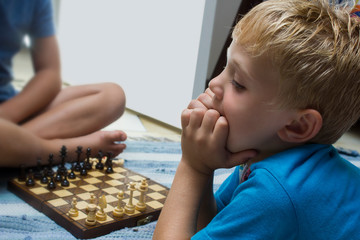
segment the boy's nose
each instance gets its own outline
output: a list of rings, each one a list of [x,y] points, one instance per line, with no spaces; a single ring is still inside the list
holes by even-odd
[[[210,90],[214,93],[214,98],[216,98],[218,100],[222,100],[223,96],[223,88],[221,84],[221,81],[218,75],[217,77],[216,77],[210,81],[209,86]]]

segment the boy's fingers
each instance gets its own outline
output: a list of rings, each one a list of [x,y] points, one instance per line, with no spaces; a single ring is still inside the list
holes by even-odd
[[[189,124],[191,111],[192,110],[187,109],[183,110],[183,111],[181,115],[181,123],[182,129],[185,129],[185,126],[186,128]]]
[[[202,123],[202,127],[207,131],[213,132],[215,125],[217,121],[220,116],[219,112],[218,112],[215,110],[209,109],[205,114]]]
[[[213,136],[217,142],[218,142],[225,146],[226,144],[227,139],[228,135],[228,123],[225,117],[221,116],[217,119],[217,120],[215,124],[214,130],[214,134]]]
[[[195,99],[191,101],[188,106],[188,109],[192,109],[199,108],[206,110],[207,110],[206,106],[202,103],[196,99]]]
[[[208,109],[212,109],[213,108],[213,104],[212,101],[213,97],[207,93],[203,93],[199,95],[197,99],[200,102]]]
[[[207,88],[205,91],[206,95],[207,94],[212,98],[214,95],[214,93],[212,92],[210,88]]]
[[[199,128],[201,125],[205,111],[206,110],[202,109],[196,108],[198,109],[194,109],[191,111],[190,118],[189,126],[195,128]]]

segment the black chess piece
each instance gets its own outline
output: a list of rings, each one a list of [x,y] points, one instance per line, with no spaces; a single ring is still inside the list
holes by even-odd
[[[97,156],[98,162],[95,167],[97,168],[95,169],[102,170],[104,169],[104,164],[102,163],[102,159],[103,155],[101,149],[98,154],[98,158]]]
[[[67,179],[67,172],[65,172],[64,175],[64,177],[62,181],[61,182],[61,186],[66,187],[68,187],[70,184],[68,180]]]
[[[33,174],[33,170],[31,169],[29,169],[28,177],[26,181],[26,186],[34,186],[35,184],[34,176]]]
[[[109,165],[108,167],[107,165],[106,172],[107,173],[113,173],[114,172],[112,166],[113,165]]]
[[[18,180],[23,182],[26,181],[26,167],[23,163],[21,166],[20,164],[19,171]]]
[[[107,166],[106,173],[112,173],[114,172],[112,166],[112,154],[113,156],[112,152],[107,152],[107,156],[106,165]]]
[[[36,172],[35,170],[34,177],[35,179],[40,180],[42,177],[41,161],[41,160],[39,157],[37,160]]]
[[[86,160],[84,164],[85,169],[87,170],[91,170],[92,168],[92,166],[90,162],[91,150],[91,148],[87,148],[86,153]]]
[[[84,164],[82,168],[81,166],[80,175],[82,176],[86,176],[87,174],[87,170],[84,166]]]
[[[52,176],[51,175],[50,180],[47,186],[48,189],[55,189],[56,187],[56,183],[54,181],[54,177]]]
[[[47,169],[44,169],[42,172],[42,177],[40,181],[43,185],[44,184],[48,183],[49,179],[48,181],[47,173]]]
[[[77,155],[77,159],[74,170],[78,172],[80,172],[82,167],[81,166],[80,162],[82,151],[82,146],[78,146],[76,151]]]
[[[60,169],[59,168],[55,177],[55,181],[57,182],[61,182],[63,178],[62,179],[62,174]]]
[[[54,175],[53,167],[53,163],[54,159],[53,160],[54,155],[53,154],[49,154],[48,162],[49,162],[48,168],[47,171],[47,176],[49,177],[53,175]]]
[[[63,145],[60,151],[61,164],[58,168],[58,172],[59,170],[61,174],[62,174],[67,171],[67,170],[65,166],[65,159],[67,156],[67,150],[66,146]]]
[[[75,179],[76,177],[75,173],[74,172],[74,164],[72,164],[71,171],[68,176],[69,179]]]

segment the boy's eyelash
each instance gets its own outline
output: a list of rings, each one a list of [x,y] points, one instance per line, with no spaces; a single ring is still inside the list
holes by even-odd
[[[232,80],[231,82],[234,87],[238,89],[245,89],[245,87],[237,82],[238,81]]]

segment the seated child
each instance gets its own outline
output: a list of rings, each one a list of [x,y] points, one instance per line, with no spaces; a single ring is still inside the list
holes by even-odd
[[[227,64],[222,73],[211,81],[208,89],[195,100],[182,112],[182,156],[170,192],[155,229],[154,239],[261,239],[358,239],[360,235],[359,223],[360,219],[359,201],[360,197],[360,170],[339,156],[332,144],[360,118],[360,19],[349,14],[348,8],[333,6],[326,0],[269,0],[258,5],[242,18],[233,31],[233,41],[228,49]],[[232,174],[221,186],[214,197],[212,187],[214,169],[237,166]]]
[[[47,164],[47,160],[50,153],[57,155],[63,144],[67,146],[69,159],[76,159],[76,149],[78,145],[92,149],[92,155],[96,156],[99,150],[106,152],[111,151],[115,156],[123,151],[126,145],[122,143],[127,138],[126,133],[120,130],[110,131],[100,131],[106,126],[120,117],[124,112],[126,99],[124,91],[120,86],[114,83],[102,83],[72,86],[61,89],[61,75],[59,51],[54,27],[51,0],[26,0],[0,1],[0,134],[0,148],[1,156],[0,167],[17,167],[21,164],[36,165],[38,157],[42,159],[42,163]],[[31,37],[31,58],[34,70],[34,75],[18,95],[11,82],[14,78],[12,72],[12,58],[20,50],[25,33]],[[59,162],[60,158],[55,157],[55,161]]]

